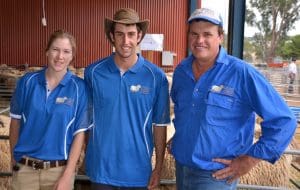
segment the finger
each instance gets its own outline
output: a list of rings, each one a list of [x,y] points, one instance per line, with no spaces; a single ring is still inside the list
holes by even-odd
[[[226,165],[230,165],[232,161],[232,160],[217,158],[213,159],[214,162],[217,162],[222,163]]]
[[[227,183],[231,184],[233,182],[239,178],[239,176],[238,175],[234,175],[234,176],[227,180]]]
[[[230,168],[228,167],[223,169],[216,171],[218,172],[213,173],[213,177],[215,177],[217,179],[222,178],[223,180],[223,177],[227,177],[229,175],[227,174],[232,174],[232,172]]]

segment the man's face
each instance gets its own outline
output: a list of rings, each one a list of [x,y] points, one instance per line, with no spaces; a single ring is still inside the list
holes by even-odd
[[[116,22],[115,27],[114,34],[110,34],[113,41],[114,45],[116,49],[116,55],[121,57],[124,58],[128,58],[134,55],[136,55],[136,48],[141,39],[142,33],[143,32],[138,32],[137,27],[134,23],[134,25],[128,25],[117,23]]]
[[[218,26],[208,22],[202,21],[193,21],[190,25],[189,27],[189,31],[188,36],[189,47],[192,53],[197,60],[204,62],[208,62],[214,60],[218,54],[219,50],[219,46],[222,42],[223,38],[223,35],[219,35],[218,30]]]

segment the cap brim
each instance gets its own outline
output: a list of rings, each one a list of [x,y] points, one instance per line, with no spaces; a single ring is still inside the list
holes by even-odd
[[[209,22],[216,25],[223,26],[223,23],[219,21],[218,20],[203,16],[199,16],[201,17],[194,17],[188,20],[188,23],[192,23],[190,22],[197,20],[201,20]]]

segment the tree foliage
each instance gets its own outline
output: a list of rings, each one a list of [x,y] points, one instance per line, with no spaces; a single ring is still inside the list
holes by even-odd
[[[283,58],[287,59],[291,59],[293,57],[297,58],[295,59],[300,59],[300,35],[298,35],[288,38],[280,43],[280,48],[278,48],[278,54],[282,55]]]
[[[280,43],[284,39],[287,37],[287,32],[295,27],[294,25],[296,21],[300,18],[300,0],[250,0],[249,2],[251,6],[250,8],[247,8],[246,17],[246,21],[249,25],[257,28],[260,31],[253,36],[256,41],[256,46],[259,48],[257,52],[257,56],[262,56],[263,59],[267,61],[270,57],[271,58],[275,57],[275,53]]]

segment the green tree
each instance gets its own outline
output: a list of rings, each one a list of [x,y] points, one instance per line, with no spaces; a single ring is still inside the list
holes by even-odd
[[[276,52],[282,56],[282,57],[286,59],[290,59],[292,57],[296,57],[294,58],[300,59],[300,35],[296,35],[296,36],[291,37],[284,40],[280,43],[280,48],[278,48],[278,52]]]
[[[251,62],[251,63],[253,62],[253,58],[252,54],[254,51],[254,45],[253,47],[252,43],[249,38],[245,38],[244,41],[244,48],[243,59],[247,61],[247,62]]]
[[[246,17],[246,21],[249,25],[257,28],[261,32],[254,34],[254,39],[258,41],[256,46],[261,48],[263,50],[260,52],[256,52],[258,56],[260,54],[265,61],[271,58],[275,57],[275,53],[277,48],[282,40],[287,37],[287,32],[294,28],[294,24],[300,17],[300,0],[249,0],[251,7],[247,8]]]

